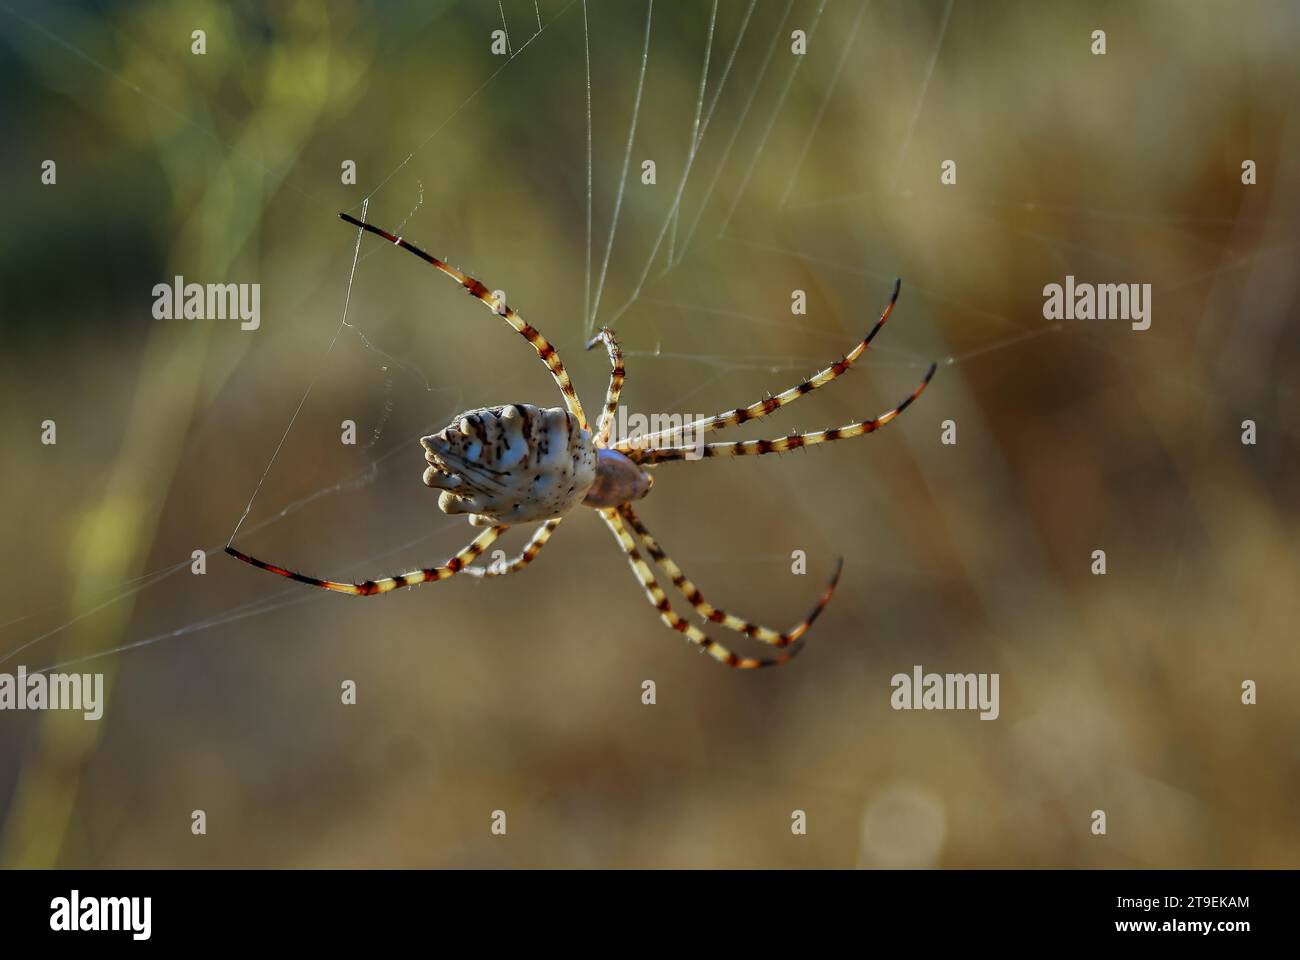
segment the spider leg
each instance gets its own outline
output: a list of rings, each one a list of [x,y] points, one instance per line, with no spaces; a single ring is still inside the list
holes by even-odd
[[[578,418],[580,426],[589,431],[589,426],[577,394],[565,367],[554,348],[539,331],[523,321],[514,309],[496,299],[486,285],[446,262],[429,254],[405,240],[371,224],[362,222],[345,213],[339,213],[340,219],[383,238],[422,259],[453,279],[503,319],[531,344],[548,369],[564,397],[567,409]]]
[[[444,580],[463,570],[506,530],[507,526],[497,525],[484,531],[470,543],[442,565],[416,570],[397,576],[361,582],[344,582],[320,579],[285,569],[245,554],[229,545],[224,549],[227,553],[248,564],[293,580],[337,592],[359,596],[371,596],[386,593],[403,586],[410,586],[426,582]]]
[[[484,567],[467,566],[459,572],[462,574],[480,578],[506,575],[519,571],[529,564],[542,549],[563,518],[553,518],[539,526],[521,552],[516,557],[501,564],[495,564]]]
[[[599,421],[595,444],[598,449],[608,445],[621,392],[625,379],[625,370],[622,352],[613,331],[605,327],[587,343],[588,351],[599,341],[604,341],[612,367],[604,408]]]
[[[847,354],[840,360],[806,380],[789,389],[743,408],[739,408],[677,427],[633,438],[625,438],[614,445],[613,449],[625,453],[637,448],[649,448],[669,438],[675,438],[686,432],[694,436],[713,430],[740,424],[763,417],[830,382],[846,372],[863,353],[890,316],[900,291],[901,279],[897,279],[890,299],[878,320],[865,337]]]
[[[656,609],[662,622],[671,629],[683,634],[690,641],[723,665],[739,669],[748,669],[780,665],[792,659],[802,647],[802,643],[795,643],[780,655],[764,658],[740,657],[674,612],[665,593],[654,577],[652,570],[639,553],[617,510],[611,507],[599,511],[615,538],[643,588],[649,603]]]
[[[780,438],[740,441],[639,450],[629,450],[626,455],[636,463],[647,465],[669,461],[775,453],[871,433],[890,422],[900,414],[924,391],[935,371],[936,365],[932,364],[920,383],[910,396],[897,406],[878,417],[827,430],[788,435]]]
[[[816,605],[804,619],[788,632],[780,632],[748,621],[728,613],[709,604],[695,585],[663,550],[634,512],[629,503],[619,508],[621,516],[634,530],[648,553],[667,573],[675,586],[703,618],[767,644],[778,647],[788,647],[803,637],[828,604],[838,583],[842,568],[842,558],[837,560],[836,568],[828,586]]]

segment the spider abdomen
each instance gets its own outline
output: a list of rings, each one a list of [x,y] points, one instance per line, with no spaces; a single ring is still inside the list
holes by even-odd
[[[423,479],[427,486],[442,490],[438,506],[447,514],[469,514],[475,524],[512,524],[556,518],[582,502],[596,478],[596,452],[590,433],[582,428],[574,415],[561,408],[543,409],[528,403],[471,410],[460,415],[441,431],[421,439],[429,465]]]

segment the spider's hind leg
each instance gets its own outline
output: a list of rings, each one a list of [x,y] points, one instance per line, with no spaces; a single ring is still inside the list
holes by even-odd
[[[238,559],[253,566],[292,580],[331,591],[357,596],[372,596],[387,593],[402,587],[448,579],[462,570],[480,556],[507,528],[503,526],[493,526],[479,534],[475,539],[442,564],[434,567],[422,568],[400,575],[358,582],[328,580],[306,575],[253,557],[227,544],[225,552]]]
[[[804,619],[788,632],[779,631],[747,621],[709,604],[696,585],[685,576],[683,572],[659,545],[629,505],[625,504],[620,509],[620,514],[636,533],[646,550],[668,575],[675,586],[703,619],[715,623],[759,641],[777,647],[786,647],[799,641],[807,632],[828,604],[838,583],[842,570],[842,558],[837,558],[835,571],[827,587],[815,606]]]
[[[479,300],[495,314],[503,319],[531,345],[548,369],[555,383],[562,393],[567,409],[576,416],[583,429],[589,429],[586,417],[568,372],[553,346],[537,329],[526,323],[512,307],[499,301],[487,285],[441,259],[429,254],[417,246],[374,225],[357,219],[344,212],[338,216],[346,222],[398,246],[428,263],[458,283],[473,297]]]
[[[650,567],[641,555],[618,510],[613,508],[600,509],[602,518],[610,529],[642,586],[649,604],[657,611],[662,622],[671,629],[684,635],[687,639],[724,666],[739,669],[749,669],[779,665],[789,662],[802,648],[802,643],[794,643],[778,655],[763,658],[741,657],[705,634],[698,628],[681,617],[673,610],[665,592],[656,580]]]
[[[477,567],[467,566],[460,573],[478,578],[502,576],[520,571],[532,561],[550,539],[551,535],[564,518],[553,518],[539,526],[521,552],[514,558],[505,561],[490,564],[486,567]]]

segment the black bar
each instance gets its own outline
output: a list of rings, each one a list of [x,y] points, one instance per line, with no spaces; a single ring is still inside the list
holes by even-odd
[[[846,943],[869,950],[884,944],[973,947],[1098,943],[1184,946],[1196,941],[1229,950],[1257,936],[1280,937],[1288,931],[1299,871],[547,871],[114,871],[10,871],[0,875],[0,928],[6,943],[90,947],[143,943],[212,947],[291,942],[297,947],[364,947],[422,936],[432,949],[451,949],[466,937],[488,937],[494,945],[512,933],[532,939],[534,949],[607,930],[623,946],[649,936],[670,950],[695,935],[710,940],[723,933],[732,942]],[[52,930],[69,917],[75,889],[84,918],[101,916],[104,898],[150,898],[148,939],[134,939],[143,929],[143,911],[121,914],[120,931]],[[116,900],[104,916],[122,908]]]

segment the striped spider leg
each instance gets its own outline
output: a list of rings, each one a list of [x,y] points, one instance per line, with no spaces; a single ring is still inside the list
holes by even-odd
[[[877,417],[826,430],[787,435],[782,438],[727,442],[629,450],[627,456],[640,466],[679,460],[778,453],[809,446],[858,436],[873,432],[893,420],[921,395],[933,376],[937,365],[932,363],[919,384],[907,398],[895,407]]]
[[[476,559],[506,530],[506,526],[494,526],[484,531],[469,544],[443,564],[434,567],[418,569],[404,574],[359,582],[334,581],[305,575],[252,557],[227,544],[225,552],[248,564],[292,580],[332,591],[357,596],[371,596],[386,593],[404,586],[443,580],[461,572]]]
[[[637,448],[651,448],[661,445],[663,441],[687,433],[692,436],[761,418],[831,382],[849,370],[857,359],[861,356],[890,317],[901,290],[901,278],[897,278],[894,284],[891,296],[878,320],[863,339],[842,359],[797,385],[775,396],[707,418],[677,427],[633,438],[627,438],[613,445],[615,449],[626,453]]]
[[[668,575],[673,584],[704,620],[715,623],[771,646],[787,647],[799,642],[828,604],[839,581],[843,563],[842,558],[837,558],[835,570],[829,583],[817,604],[803,620],[788,632],[777,631],[742,619],[709,604],[697,587],[665,552],[640,520],[630,504],[625,504],[619,508],[619,515],[633,530],[649,555]]]
[[[520,571],[532,561],[549,540],[554,531],[564,518],[553,518],[539,526],[521,552],[514,558],[484,567],[476,567],[468,566],[461,570],[462,574],[478,578],[503,576]]]
[[[650,567],[641,555],[632,536],[628,531],[617,508],[600,509],[601,516],[613,534],[641,585],[651,606],[656,609],[662,622],[671,629],[684,635],[687,640],[708,654],[716,661],[731,668],[748,669],[782,665],[793,659],[802,648],[802,644],[794,644],[778,655],[763,658],[741,657],[722,644],[712,639],[697,627],[685,620],[673,610],[666,594],[656,580]]]
[[[606,400],[597,429],[596,444],[599,448],[608,446],[622,388],[625,381],[625,368],[622,352],[613,331],[607,327],[603,327],[600,332],[587,343],[586,349],[590,351],[599,341],[605,343],[612,369],[606,396]]]
[[[540,332],[522,320],[513,308],[497,300],[484,283],[465,274],[457,268],[401,238],[371,224],[363,222],[345,213],[339,213],[341,219],[361,229],[381,237],[420,258],[457,282],[472,296],[484,303],[492,312],[505,319],[507,323],[529,342],[546,365],[564,397],[567,407],[576,417],[582,429],[589,429],[581,403],[565,367],[553,346]]]

